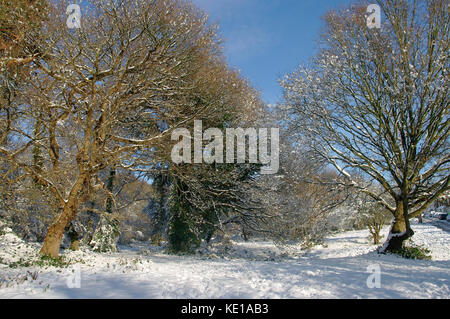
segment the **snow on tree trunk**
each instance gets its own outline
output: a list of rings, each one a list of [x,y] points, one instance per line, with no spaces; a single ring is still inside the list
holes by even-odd
[[[90,245],[94,251],[99,252],[118,252],[117,245],[120,235],[119,222],[111,216],[104,214],[100,218],[99,222],[95,230],[91,240]]]
[[[397,203],[397,207],[395,212],[394,219],[387,239],[379,251],[381,253],[392,252],[397,251],[403,247],[403,242],[412,236],[414,233],[410,227],[407,217],[405,217],[404,210],[403,202],[401,201]]]

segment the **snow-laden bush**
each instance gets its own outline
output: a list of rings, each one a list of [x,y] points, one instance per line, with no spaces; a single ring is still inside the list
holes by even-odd
[[[100,218],[99,222],[95,230],[91,240],[90,245],[94,251],[99,252],[117,252],[117,245],[120,235],[119,221],[112,216],[105,214],[103,214]]]
[[[432,259],[430,250],[424,247],[419,246],[412,244],[414,245],[405,245],[400,249],[392,251],[392,253],[400,256],[407,259],[431,260]]]

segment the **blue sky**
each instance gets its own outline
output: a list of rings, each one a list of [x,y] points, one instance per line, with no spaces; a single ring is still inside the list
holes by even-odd
[[[314,54],[320,28],[322,22],[321,18],[328,9],[339,7],[350,4],[351,0],[191,0],[199,7],[208,13],[212,22],[219,24],[219,30],[225,41],[225,53],[230,65],[240,70],[242,75],[261,91],[263,99],[268,103],[274,103],[280,100],[282,92],[277,81],[285,74],[291,72],[299,65],[307,62]]]

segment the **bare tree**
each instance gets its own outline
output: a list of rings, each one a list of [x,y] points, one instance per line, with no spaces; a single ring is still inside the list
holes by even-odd
[[[60,1],[51,8],[53,18],[39,30],[42,41],[38,50],[46,53],[34,60],[26,88],[21,91],[13,106],[19,107],[21,111],[8,135],[13,136],[15,143],[0,147],[0,154],[20,170],[22,179],[31,178],[56,199],[59,211],[49,228],[40,253],[57,257],[65,227],[77,216],[79,207],[98,191],[102,191],[108,196],[112,196],[107,186],[98,176],[100,171],[117,166],[125,167],[141,152],[160,145],[163,138],[174,128],[184,124],[190,119],[186,114],[199,115],[212,109],[186,98],[202,80],[198,71],[215,62],[214,58],[219,49],[219,42],[213,27],[208,24],[206,16],[184,1],[121,1],[99,0],[92,1],[83,16],[81,29],[69,29],[66,25],[66,9],[70,1]],[[31,153],[37,146],[40,150],[42,158],[38,166],[33,164]],[[39,129],[33,133],[29,125],[40,122]],[[160,122],[171,123],[163,130],[157,129]],[[150,128],[144,131],[135,129],[139,124]]]
[[[15,68],[24,66],[35,60],[42,53],[37,50],[36,43],[39,41],[34,30],[39,27],[41,22],[47,20],[47,8],[48,4],[46,0],[0,0],[0,68],[2,73],[10,71]]]
[[[275,178],[265,178],[260,183],[267,184],[262,188],[263,193],[258,196],[264,202],[263,206],[272,211],[273,218],[271,218],[270,233],[278,243],[293,241],[299,241],[306,248],[322,242],[332,229],[331,220],[333,211],[347,200],[347,188],[333,182],[339,179],[336,173],[329,169],[324,161],[317,158],[305,147],[306,143],[296,141],[287,129],[282,139],[281,152],[281,168],[280,175]]]
[[[47,17],[47,1],[43,0],[1,0],[0,5],[0,147],[16,143],[13,131],[21,112],[16,103],[17,94],[23,87],[30,75],[30,64],[42,54],[38,49],[36,44],[40,41],[35,31]],[[43,208],[49,204],[45,199],[36,197],[33,187],[20,187],[16,181],[20,181],[21,175],[17,167],[11,163],[7,162],[4,154],[0,153],[0,209],[1,217],[6,219],[10,222],[13,229],[22,235],[33,237],[36,233],[30,234],[28,223],[29,216],[36,221],[35,215],[41,217],[51,210]],[[25,204],[33,203],[29,209],[23,210]],[[27,200],[22,197],[26,194]]]
[[[378,2],[384,15],[381,29],[369,29],[366,24],[365,12],[367,7],[362,4],[347,10],[330,11],[325,18],[326,26],[320,52],[309,67],[300,69],[282,81],[284,88],[289,120],[318,156],[332,164],[339,173],[346,178],[345,184],[350,185],[369,195],[391,212],[394,218],[390,233],[382,251],[391,251],[401,248],[404,241],[413,235],[409,220],[419,215],[449,188],[449,165],[450,161],[449,144],[449,37],[450,17],[448,11],[448,2],[444,0],[415,1],[387,0]],[[384,192],[375,193],[362,182],[353,179],[351,170],[356,170],[380,185]]]

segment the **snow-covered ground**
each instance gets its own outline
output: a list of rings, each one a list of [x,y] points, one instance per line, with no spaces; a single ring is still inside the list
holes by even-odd
[[[433,260],[407,260],[391,255],[379,255],[375,252],[376,246],[370,245],[367,231],[354,231],[342,233],[328,238],[325,245],[316,247],[304,253],[294,246],[279,248],[268,242],[235,242],[231,245],[202,251],[203,255],[189,256],[166,255],[160,250],[147,246],[121,247],[120,253],[108,254],[97,254],[89,251],[65,252],[65,257],[83,261],[65,268],[44,267],[39,266],[11,268],[7,265],[23,257],[36,255],[39,245],[25,243],[12,234],[0,235],[0,298],[237,298],[450,298],[450,235],[448,231],[436,227],[430,221],[423,224],[413,224],[415,244],[431,249]],[[380,269],[380,288],[368,288],[367,281],[369,275],[368,269]],[[387,234],[387,227],[382,233]]]

